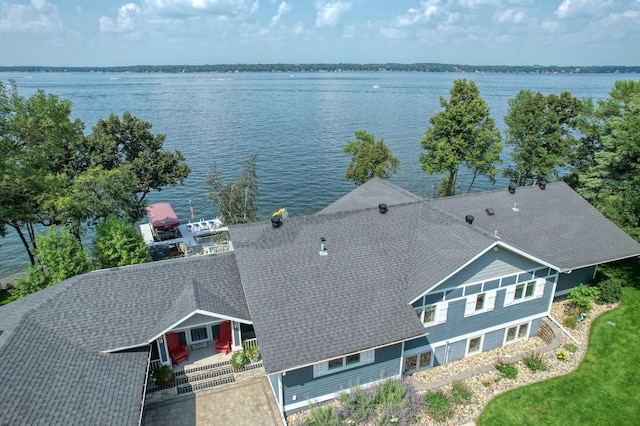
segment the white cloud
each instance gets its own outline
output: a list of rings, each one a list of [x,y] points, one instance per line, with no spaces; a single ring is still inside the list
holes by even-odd
[[[133,3],[129,3],[122,6],[118,9],[118,16],[115,21],[109,17],[103,16],[99,19],[100,29],[101,32],[128,32],[134,30],[136,27],[135,23],[136,19],[142,12],[141,7]]]
[[[334,27],[338,25],[341,18],[344,14],[350,10],[352,6],[351,3],[342,1],[332,2],[318,1],[316,4],[317,12],[316,23],[316,27]]]
[[[508,9],[505,10],[497,11],[494,16],[494,21],[499,24],[506,23],[521,23],[526,19],[526,14],[524,10]]]
[[[229,17],[240,17],[252,14],[257,10],[259,4],[258,0],[142,0],[145,11],[162,16],[177,18],[192,16],[215,15]]]
[[[56,6],[48,3],[47,0],[31,0],[30,4],[16,4],[2,5],[2,12],[0,16],[0,31],[33,32],[58,32],[64,29],[63,25]]]
[[[272,17],[271,22],[271,26],[275,26],[276,25],[280,22],[281,18],[292,10],[292,6],[283,1],[284,2],[281,2],[278,8],[277,14]]]
[[[611,0],[601,1],[603,0],[564,0],[555,12],[556,16],[560,19],[564,19],[571,18],[582,15],[595,15],[613,3]]]
[[[615,25],[625,24],[630,23],[640,23],[640,12],[635,10],[628,10],[621,13],[614,13],[609,15],[601,20],[600,22],[606,26]]]

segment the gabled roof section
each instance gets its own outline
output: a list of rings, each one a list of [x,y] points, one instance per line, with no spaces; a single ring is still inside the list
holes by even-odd
[[[0,384],[0,413],[9,417],[9,424],[39,424],[45,419],[48,424],[136,424],[138,420],[148,358],[148,341],[166,326],[198,309],[250,320],[233,252],[173,260],[93,272],[75,277],[0,308],[0,322],[3,332],[0,336]]]
[[[386,181],[376,177],[359,186],[322,210],[317,214],[328,214],[332,213],[352,211],[374,207],[381,203],[391,206],[424,200],[418,196]]]
[[[420,208],[419,203],[393,207],[384,215],[380,214],[376,203],[374,208],[353,211],[285,219],[281,228],[272,228],[269,222],[231,226],[230,232],[242,280],[267,372],[272,373],[425,334],[424,328],[407,302],[405,294],[407,275],[411,261],[412,235]],[[320,256],[321,237],[326,239],[327,256]]]

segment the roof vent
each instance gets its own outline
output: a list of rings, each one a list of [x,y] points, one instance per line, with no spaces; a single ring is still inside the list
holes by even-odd
[[[382,215],[383,214],[387,213],[388,209],[387,205],[383,203],[382,203],[378,205],[379,211]]]
[[[472,215],[466,215],[465,218],[466,223],[468,224],[472,224],[474,220],[474,216]]]
[[[281,219],[281,216],[272,216],[271,219],[271,224],[273,228],[279,228],[283,223]]]
[[[494,210],[492,208],[488,208],[485,210],[487,214],[491,216],[492,215],[494,215]]]
[[[325,244],[326,240],[324,237],[321,237],[321,245],[319,255],[323,256],[327,256],[328,255]]]
[[[545,190],[546,188],[547,181],[546,178],[543,177],[539,179],[538,184],[538,185],[541,190]]]
[[[508,190],[510,194],[515,194],[516,190],[516,185],[512,183],[510,183],[508,187]]]

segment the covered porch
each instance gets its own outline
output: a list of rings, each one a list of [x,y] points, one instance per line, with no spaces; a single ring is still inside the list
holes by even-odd
[[[258,346],[252,324],[248,322],[236,319],[227,319],[201,313],[195,313],[161,335],[152,343],[152,349],[150,370],[152,371],[162,365],[169,365],[176,372],[213,364],[228,362],[233,351],[241,350],[243,345]]]

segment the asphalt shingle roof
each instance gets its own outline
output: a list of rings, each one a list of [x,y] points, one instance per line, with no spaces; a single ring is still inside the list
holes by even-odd
[[[508,245],[562,269],[572,269],[640,255],[640,245],[609,221],[564,183],[548,184],[544,191],[536,187],[518,188],[515,196],[504,190],[430,200],[417,200],[383,180],[373,180],[363,185],[314,216],[284,219],[282,228],[272,228],[269,222],[235,226],[230,228],[242,281],[267,372],[276,372],[420,335],[424,330],[408,303],[448,277],[497,242]],[[319,256],[321,236],[326,239],[327,256]],[[385,203],[390,207],[387,214],[379,214],[378,203]],[[472,224],[465,223],[465,216],[471,214],[475,218]],[[493,208],[494,216],[485,212],[486,208]],[[519,211],[511,210],[517,202]]]
[[[0,308],[0,363],[3,367],[0,371],[0,424],[132,424],[138,421],[148,356],[148,341],[197,309],[246,320],[250,319],[233,253],[224,253],[92,272],[63,282]],[[102,353],[135,346],[141,348],[113,353]]]

